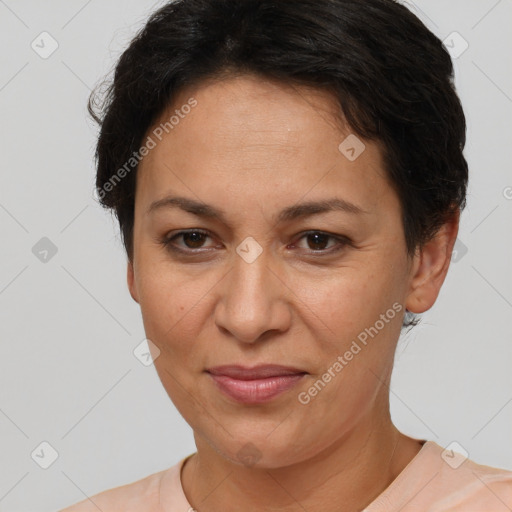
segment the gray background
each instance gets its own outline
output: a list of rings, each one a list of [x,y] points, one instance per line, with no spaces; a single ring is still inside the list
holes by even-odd
[[[176,411],[162,387],[153,366],[145,367],[132,353],[144,337],[138,305],[130,298],[125,282],[126,263],[117,228],[111,216],[96,204],[93,194],[94,170],[92,156],[97,126],[86,115],[86,101],[91,88],[110,70],[112,65],[151,11],[165,2],[134,0],[54,0],[45,2],[0,0],[0,96],[2,153],[0,199],[1,252],[0,259],[0,511],[52,511],[109,488],[128,483],[168,467],[195,450],[191,431]],[[434,32],[460,53],[466,40],[470,47],[455,60],[457,84],[468,118],[468,157],[471,173],[468,206],[462,217],[459,249],[438,302],[414,331],[399,342],[391,390],[392,417],[399,428],[410,436],[431,439],[444,446],[456,440],[476,462],[512,469],[512,272],[512,175],[510,168],[512,72],[510,68],[512,0],[417,0],[407,3]],[[44,60],[30,45],[44,31],[48,31],[60,47]],[[58,453],[58,458],[47,470],[38,466],[50,452],[39,444],[46,440]],[[41,262],[46,236],[59,250]]]

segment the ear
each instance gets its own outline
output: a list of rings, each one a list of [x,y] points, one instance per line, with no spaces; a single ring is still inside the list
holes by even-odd
[[[432,307],[436,300],[446,276],[451,260],[452,251],[458,234],[460,211],[457,211],[438,231],[433,238],[416,251],[411,268],[411,278],[408,295],[405,303],[406,309],[414,313],[423,313]]]
[[[136,287],[133,262],[129,260],[128,262],[127,269],[127,281],[129,290],[133,300],[139,303],[138,294]]]

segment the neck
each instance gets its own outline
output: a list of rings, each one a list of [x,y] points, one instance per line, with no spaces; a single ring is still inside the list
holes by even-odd
[[[203,440],[196,436],[197,453],[187,461],[182,473],[182,484],[189,502],[197,512],[209,511],[270,510],[289,512],[334,512],[360,510],[369,505],[390,484],[421,449],[421,443],[400,433],[392,423],[388,414],[385,420],[377,422],[369,418],[364,419],[346,435],[336,440],[329,448],[311,458],[286,467],[268,469],[243,467],[222,457]]]

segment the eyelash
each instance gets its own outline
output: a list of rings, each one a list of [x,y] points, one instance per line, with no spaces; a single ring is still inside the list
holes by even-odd
[[[315,234],[325,236],[328,238],[328,243],[331,239],[337,242],[337,246],[333,248],[321,250],[310,250],[306,255],[319,256],[326,256],[340,251],[346,247],[353,245],[351,240],[345,236],[334,235],[330,233],[316,230],[311,230],[301,234],[299,240]],[[172,244],[175,240],[187,234],[196,233],[211,238],[208,232],[200,229],[189,229],[191,230],[181,231],[176,233],[170,237],[163,238],[160,242],[166,249],[174,253],[192,256],[200,254],[205,252],[205,249],[201,248],[195,249],[186,249],[180,248]]]

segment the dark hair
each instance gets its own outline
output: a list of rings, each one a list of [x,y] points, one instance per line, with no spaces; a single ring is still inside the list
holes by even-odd
[[[168,3],[153,14],[117,62],[113,81],[102,100],[94,90],[89,99],[89,111],[101,127],[96,149],[97,175],[96,187],[102,206],[115,210],[128,256],[132,260],[136,164],[131,172],[117,173],[141,147],[144,136],[181,90],[210,78],[249,73],[295,85],[307,85],[331,91],[339,102],[340,110],[355,134],[382,143],[387,173],[401,200],[405,238],[409,255],[430,239],[444,222],[465,205],[468,171],[463,152],[466,128],[464,113],[454,88],[452,61],[441,41],[406,7],[392,0],[179,0]]]

